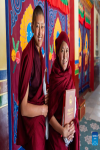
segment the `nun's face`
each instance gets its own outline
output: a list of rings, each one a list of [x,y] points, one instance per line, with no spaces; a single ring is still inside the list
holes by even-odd
[[[58,54],[59,62],[61,66],[64,71],[67,69],[69,58],[69,48],[66,42],[64,41],[63,41],[60,47]]]

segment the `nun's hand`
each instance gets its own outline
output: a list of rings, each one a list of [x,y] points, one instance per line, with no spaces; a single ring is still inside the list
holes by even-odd
[[[73,139],[74,137],[75,130],[74,123],[72,121],[70,124],[66,124],[63,129],[63,137],[67,138],[69,141]]]
[[[63,131],[62,136],[66,138],[69,136],[69,132],[68,134],[69,130],[69,126],[71,125],[67,124],[63,127]]]
[[[42,114],[45,118],[47,116],[48,112],[48,106],[44,104],[43,106],[42,104]]]
[[[49,90],[47,88],[47,94],[45,96],[45,104],[48,105],[49,95]]]
[[[73,140],[74,136],[75,130],[74,122],[72,120],[71,123],[69,125],[69,131],[70,135],[66,138],[70,141]]]

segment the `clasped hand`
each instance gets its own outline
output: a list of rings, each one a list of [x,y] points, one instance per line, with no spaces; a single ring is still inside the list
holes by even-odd
[[[61,135],[69,140],[67,141],[69,141],[73,140],[74,136],[75,130],[74,122],[72,120],[70,123],[65,125],[63,128],[63,135]]]

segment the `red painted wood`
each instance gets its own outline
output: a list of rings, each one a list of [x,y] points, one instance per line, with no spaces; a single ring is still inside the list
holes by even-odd
[[[75,82],[76,94],[77,98],[79,98],[79,77],[78,76],[80,75],[75,75]]]
[[[93,92],[94,90],[94,4],[91,10],[91,50],[90,48],[91,53],[90,66],[90,87]]]
[[[74,83],[75,85],[75,48],[74,37],[75,39],[74,30],[74,0],[70,0],[70,62],[72,69],[72,75]]]

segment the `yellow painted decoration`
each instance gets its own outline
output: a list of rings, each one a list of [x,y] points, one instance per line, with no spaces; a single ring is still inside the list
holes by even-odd
[[[61,33],[62,29],[61,30],[61,25],[59,19],[60,18],[57,18],[54,29],[54,50],[56,54],[56,52],[55,41],[57,37],[56,38],[57,32],[59,32],[59,35]]]
[[[31,3],[26,10],[21,21],[20,28],[20,45],[22,49],[22,51],[23,51],[28,43],[27,38],[27,28],[28,24],[32,22],[32,19],[33,9],[31,5]]]
[[[16,53],[14,49],[13,49],[11,53],[11,57],[13,62],[15,61],[16,57]]]
[[[86,53],[85,58],[85,65],[89,64],[88,63],[88,55]]]
[[[82,50],[82,41],[80,27],[79,29],[79,37],[80,41],[79,48],[79,54]]]
[[[79,56],[79,67],[81,67],[82,60],[82,56]]]
[[[52,55],[50,51],[49,53],[49,60],[53,59],[52,58]]]
[[[85,41],[85,52],[87,55],[88,49],[88,36],[86,32]]]

